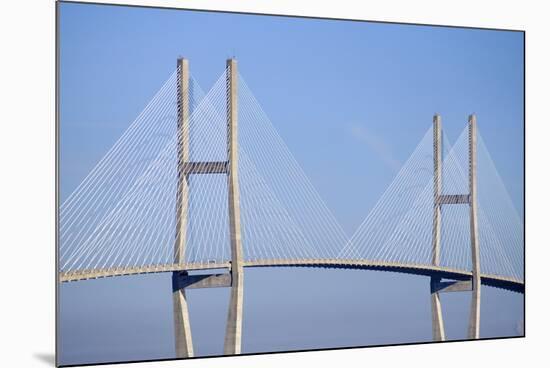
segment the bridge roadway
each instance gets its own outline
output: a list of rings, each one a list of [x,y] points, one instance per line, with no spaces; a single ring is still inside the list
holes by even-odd
[[[266,259],[264,260],[250,260],[242,262],[244,267],[302,267],[354,269],[361,269],[411,274],[455,280],[470,280],[473,272],[440,266],[413,264],[366,260],[322,259]],[[230,261],[219,263],[198,263],[176,264],[156,265],[102,269],[97,269],[63,272],[59,273],[59,282],[66,282],[127,275],[153,273],[181,271],[196,271],[212,269],[230,269]],[[524,282],[515,278],[481,273],[481,284],[521,293],[524,293]]]

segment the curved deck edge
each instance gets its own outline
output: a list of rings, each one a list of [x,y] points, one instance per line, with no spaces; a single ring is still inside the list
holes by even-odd
[[[317,259],[290,260],[278,259],[260,260],[245,261],[243,266],[248,268],[265,267],[301,267],[353,269],[360,269],[418,275],[430,277],[438,277],[443,279],[462,280],[467,280],[471,278],[471,272],[447,267],[428,265],[398,263],[363,260]],[[92,270],[59,273],[59,281],[63,283],[110,277],[155,273],[186,271],[193,271],[230,268],[230,262],[222,262],[218,263],[200,263],[160,265]],[[481,274],[481,284],[524,294],[524,282],[514,278],[496,275]]]

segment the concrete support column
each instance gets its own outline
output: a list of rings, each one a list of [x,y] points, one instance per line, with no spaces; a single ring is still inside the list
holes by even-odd
[[[231,266],[232,282],[224,347],[224,354],[241,354],[243,292],[243,266],[240,218],[240,207],[238,173],[238,132],[237,83],[238,77],[236,60],[230,58],[227,62],[227,78],[226,82],[227,90],[227,130],[229,170],[228,174],[229,206],[229,218],[231,250]]]
[[[434,188],[433,220],[432,243],[432,264],[439,267],[440,255],[441,225],[441,208],[438,199],[441,194],[442,182],[442,139],[441,118],[437,113],[433,118],[433,146],[434,176],[433,180]],[[432,278],[430,283],[431,291],[432,328],[433,341],[441,341],[445,340],[445,333],[439,292],[435,291],[434,285],[441,280],[438,278]]]
[[[174,248],[174,263],[182,264],[185,263],[185,252],[188,216],[188,198],[189,194],[188,185],[188,176],[184,170],[184,164],[189,161],[189,65],[188,60],[180,57],[177,61],[177,87],[178,118],[177,122],[178,136],[178,184],[176,198],[176,236]],[[193,350],[189,314],[186,296],[184,289],[173,288],[173,302],[175,345],[176,353],[177,357],[193,357]],[[172,276],[174,285],[179,277],[179,272],[174,272]]]
[[[477,124],[475,115],[470,115],[468,123],[469,131],[469,178],[470,200],[470,234],[471,246],[472,268],[472,295],[469,326],[468,329],[468,339],[479,339],[480,321],[480,291],[481,287],[480,270],[480,263],[478,233],[477,208]]]
[[[432,291],[431,294],[432,325],[432,335],[434,341],[445,341],[445,334],[443,318],[442,314],[442,310],[439,292]],[[432,290],[433,290],[435,285],[440,282],[440,278],[431,278],[431,285]]]
[[[173,302],[174,324],[175,346],[176,357],[180,358],[189,357],[193,357],[193,347],[189,315],[187,300],[185,290],[184,288],[178,289],[173,288]],[[172,280],[173,285],[177,284],[178,272],[174,272],[172,276],[173,282]]]

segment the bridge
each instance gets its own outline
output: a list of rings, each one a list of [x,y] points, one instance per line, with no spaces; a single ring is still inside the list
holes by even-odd
[[[81,282],[92,279],[161,272],[172,272],[175,339],[177,356],[194,356],[186,289],[227,287],[231,289],[224,348],[225,354],[239,354],[241,350],[244,279],[244,267],[300,267],[356,269],[422,275],[430,278],[433,339],[445,340],[440,293],[469,291],[472,295],[467,337],[479,339],[481,284],[523,294],[523,223],[514,206],[478,129],[476,115],[470,115],[466,127],[455,143],[450,144],[442,129],[441,117],[436,114],[427,132],[375,206],[352,236],[347,236],[269,119],[237,68],[236,59],[227,60],[226,69],[206,94],[190,74],[188,60],[179,58],[176,69],[133,123],[61,206],[59,214],[59,282]],[[331,174],[331,165],[347,165],[343,162],[325,164],[327,176]]]

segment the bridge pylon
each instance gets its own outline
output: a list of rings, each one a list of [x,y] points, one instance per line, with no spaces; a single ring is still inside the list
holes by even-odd
[[[239,182],[238,177],[238,141],[237,84],[238,76],[236,59],[227,59],[226,70],[227,117],[227,160],[212,162],[191,162],[189,154],[189,61],[180,57],[177,61],[178,82],[178,144],[178,179],[176,207],[176,236],[174,248],[174,262],[182,267],[183,271],[177,271],[172,274],[175,340],[176,356],[181,357],[193,357],[193,347],[187,301],[185,290],[196,288],[227,287],[231,288],[224,347],[224,354],[240,354],[241,350],[243,294],[243,255],[241,237]],[[229,229],[231,254],[230,273],[190,275],[185,269],[185,256],[187,233],[189,193],[189,177],[193,174],[227,174]]]
[[[437,113],[433,119],[433,125],[434,142],[433,147],[434,169],[434,204],[432,238],[432,263],[435,267],[440,265],[441,244],[441,207],[445,205],[468,204],[470,209],[470,240],[472,271],[472,280],[442,281],[440,277],[432,277],[430,282],[432,319],[432,332],[434,341],[445,341],[445,335],[440,298],[440,293],[444,292],[467,291],[472,291],[472,295],[468,331],[468,339],[479,339],[480,309],[480,293],[481,285],[477,203],[477,125],[476,116],[472,114],[468,119],[469,188],[469,194],[442,194],[442,135],[441,118]]]
[[[234,58],[227,60],[227,112],[228,160],[229,216],[230,237],[231,249],[231,276],[232,278],[230,299],[224,346],[224,354],[240,354],[241,350],[242,320],[243,294],[243,261],[241,235],[240,212],[240,200],[238,174],[238,137],[237,82],[238,78],[237,69],[237,62]]]
[[[180,57],[177,61],[177,105],[178,109],[177,126],[177,145],[178,179],[176,197],[176,236],[174,248],[174,263],[180,264],[185,263],[185,251],[187,234],[189,187],[189,175],[184,171],[183,163],[189,162],[189,61]],[[179,278],[188,274],[184,271],[180,272],[173,272],[172,278],[173,283],[174,332],[175,336],[175,349],[177,357],[193,357],[193,348],[189,315],[185,288],[177,288]]]
[[[441,194],[442,184],[441,180],[442,168],[442,141],[441,118],[437,113],[433,119],[433,148],[434,170],[433,182],[434,186],[434,206],[433,221],[432,244],[432,264],[439,267],[440,259],[441,223],[441,207],[438,203],[438,199]],[[434,284],[442,280],[432,277],[431,284],[432,332],[434,340],[439,341],[445,340],[445,334],[442,314],[440,297],[438,292],[433,292]]]

